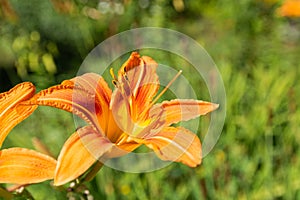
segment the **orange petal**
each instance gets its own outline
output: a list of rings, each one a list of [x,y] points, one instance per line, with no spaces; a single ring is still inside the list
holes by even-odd
[[[58,158],[58,162],[55,174],[54,185],[61,185],[66,183],[77,178],[92,166],[92,165],[96,160],[98,158],[111,149],[113,145],[109,140],[103,137],[98,133],[90,126],[87,126],[77,130],[66,142],[63,147]]]
[[[176,128],[174,127],[166,127],[159,133],[155,135],[145,139],[145,143],[149,148],[153,149],[158,156],[163,160],[181,162],[191,167],[195,167],[201,163],[201,144],[199,138],[194,134],[190,131],[181,127]]]
[[[33,84],[29,82],[25,82],[17,85],[13,88],[7,92],[3,93],[0,94],[0,146],[1,148],[3,142],[7,135],[13,127],[29,116],[36,108],[36,106],[29,106],[31,107],[25,106],[17,106],[19,103],[28,99],[33,96],[35,92],[35,88]]]
[[[164,126],[165,122],[165,117],[161,117],[164,113],[162,108],[158,108],[154,110],[153,111],[146,119],[141,118],[135,119],[132,116],[131,105],[125,95],[124,95],[120,92],[114,92],[112,96],[112,112],[114,119],[114,120],[119,128],[125,133],[131,136],[138,137],[142,137],[149,134],[153,134],[156,133]]]
[[[117,139],[119,139],[115,144],[111,150],[103,155],[104,160],[107,159],[118,157],[125,155],[133,151],[141,145],[142,145],[142,143],[138,143],[129,139],[129,135],[125,133],[124,133]]]
[[[54,179],[54,173],[56,165],[56,160],[46,155],[37,152],[32,150],[21,148],[11,148],[9,149],[5,149],[0,152],[0,182],[3,183],[26,184],[36,183],[44,181],[50,179]]]
[[[191,119],[193,119],[201,115],[204,115],[208,113],[213,111],[219,107],[219,105],[217,104],[212,103],[198,100],[194,100],[174,99],[176,100],[166,101],[155,105],[151,108],[150,113],[154,112],[158,109],[159,109],[163,108],[165,112],[165,115],[164,115],[166,122],[165,126],[182,121],[187,121]]]
[[[134,68],[140,65],[140,56],[138,52],[132,52],[130,56],[126,62],[122,65],[118,72],[118,75],[119,77],[124,75],[125,73]]]
[[[133,120],[131,116],[131,106],[129,102],[129,99],[118,90],[120,89],[116,89],[112,94],[111,107],[112,114],[117,125],[122,131],[130,134],[132,132],[134,125],[135,122]]]
[[[95,99],[108,106],[109,105],[112,92],[108,85],[105,81],[100,75],[93,73],[87,73],[80,76],[78,76],[68,81],[73,82],[76,86],[77,87],[83,88],[86,90],[91,94],[95,95],[96,97]],[[67,81],[65,81],[61,83],[63,84],[67,84],[69,82]]]
[[[148,113],[152,99],[156,94],[159,88],[159,84],[158,77],[156,73],[157,63],[149,57],[145,57],[140,58],[139,53],[133,52],[129,59],[125,63],[121,68],[119,72],[118,83],[117,87],[114,91],[112,95],[110,106],[112,112],[117,125],[122,131],[136,136],[140,131],[138,130],[145,126],[144,122],[149,118]]]
[[[109,159],[123,156],[133,151],[137,148],[142,145],[142,144],[134,142],[129,142],[122,144],[118,145],[114,145],[111,150],[103,155],[103,160],[105,160]]]
[[[298,0],[286,0],[283,4],[278,10],[279,15],[287,17],[300,17],[300,1]]]
[[[109,107],[109,100],[111,92],[104,80],[100,76],[96,74],[87,74],[82,76],[74,78],[75,79],[65,81],[60,85],[54,86],[40,92],[28,101],[27,101],[22,104],[33,105],[41,105],[50,106],[72,112],[85,120],[95,127],[99,132],[102,128],[106,129],[106,124],[102,124],[104,120],[98,120],[98,117],[103,113],[107,115]],[[103,116],[104,119],[107,116]],[[98,122],[101,121],[101,124]]]
[[[123,94],[125,90],[127,101],[131,101],[131,115],[134,121],[143,119],[147,117],[147,112],[143,112],[146,110],[147,111],[151,102],[153,98],[156,94],[159,88],[159,82],[158,77],[156,73],[156,69],[158,65],[154,60],[149,57],[145,56],[140,58],[139,54],[137,52],[133,52],[130,57],[123,65],[119,71],[118,76],[119,74],[118,80],[123,88],[119,88],[114,91],[114,93],[118,92]]]
[[[141,68],[143,71],[140,76],[139,84],[135,86],[137,91],[135,95],[135,99],[136,107],[139,116],[137,117],[141,118],[140,114],[145,112],[143,111],[149,109],[149,105],[150,105],[158,90],[160,86],[158,76],[156,73],[156,69],[158,65],[152,58],[145,56],[142,57],[143,65]]]
[[[116,125],[110,110],[109,106],[111,98],[112,92],[108,85],[105,81],[100,75],[93,73],[87,73],[80,76],[74,78],[69,81],[76,85],[73,97],[74,100],[82,98],[80,91],[77,96],[76,88],[83,88],[89,93],[94,95],[95,105],[95,111],[98,119],[98,123],[99,123],[102,130],[113,143],[117,138],[121,132],[117,125]],[[68,84],[65,80],[62,84]],[[108,124],[109,121],[109,126]]]

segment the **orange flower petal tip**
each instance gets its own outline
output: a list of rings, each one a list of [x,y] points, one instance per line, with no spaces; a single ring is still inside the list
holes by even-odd
[[[286,0],[278,10],[278,14],[281,16],[286,17],[300,17],[300,0]]]
[[[35,151],[23,148],[11,148],[5,149],[0,151],[0,183],[27,184],[37,183],[54,178],[54,174],[56,165],[57,164],[56,160],[51,157]]]
[[[0,94],[0,131],[1,129],[0,136],[0,146],[2,146],[2,144],[7,135],[13,127],[29,116],[36,108],[38,106],[21,106],[20,104],[33,96],[35,92],[35,87],[32,83],[28,82],[24,82],[17,85],[8,91]]]

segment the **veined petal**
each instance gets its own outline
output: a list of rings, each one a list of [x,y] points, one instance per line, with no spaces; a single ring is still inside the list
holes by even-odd
[[[145,126],[144,122],[149,118],[149,109],[153,98],[156,94],[159,88],[159,82],[158,77],[156,73],[157,63],[149,57],[143,56],[141,59],[137,52],[133,52],[130,57],[121,68],[119,71],[118,84],[112,95],[110,106],[115,121],[118,126],[124,132],[135,135],[137,134],[136,128]]]
[[[30,98],[30,97],[34,95],[35,89],[34,85],[32,83],[28,82],[24,82],[17,85],[8,91],[0,94],[0,105],[1,103],[0,112],[0,117],[2,117],[8,110],[12,108],[20,102]]]
[[[155,97],[160,86],[158,76],[156,73],[156,69],[158,65],[152,58],[145,56],[141,58],[143,62],[143,67],[142,65],[141,70],[144,72],[140,74],[140,79],[139,84],[135,87],[137,87],[137,91],[135,97],[133,105],[135,105],[138,114],[137,118],[138,117],[139,119],[144,112],[146,115],[145,117],[147,117],[147,112],[145,113],[144,110],[148,111],[150,105],[154,97]]]
[[[107,102],[104,104],[108,105],[109,104],[112,92],[108,85],[105,81],[100,75],[93,73],[87,73],[80,76],[78,76],[70,80],[69,81],[73,82],[75,85],[85,89],[91,94],[95,94],[97,99],[102,102]],[[68,82],[62,82],[62,84],[66,84]]]
[[[123,76],[126,75],[131,89],[132,93],[136,100],[140,100],[144,103],[152,100],[159,88],[159,82],[158,77],[156,73],[156,69],[158,65],[153,59],[147,56],[140,57],[140,56],[137,52],[133,52],[127,61],[123,64],[118,73],[118,77],[120,82],[124,82]]]
[[[93,73],[87,73],[80,76],[78,76],[68,81],[65,81],[61,84],[69,84],[70,81],[76,85],[73,96],[73,101],[77,102],[76,98],[80,100],[82,95],[79,89],[78,94],[76,88],[84,88],[89,94],[95,96],[94,100],[95,110],[98,120],[98,124],[99,123],[102,130],[111,141],[115,141],[119,132],[121,135],[121,132],[114,120],[109,106],[111,98],[112,92],[108,85],[105,81],[100,75]]]
[[[35,110],[37,106],[29,106],[31,107],[25,106],[18,106],[19,103],[28,99],[33,96],[35,92],[35,88],[33,84],[29,82],[25,82],[17,85],[13,88],[7,92],[1,93],[0,96],[0,146],[1,148],[3,142],[7,135],[13,127],[26,118]]]
[[[158,109],[159,109],[163,108],[165,112],[165,115],[164,115],[166,122],[165,126],[169,126],[170,124],[177,123],[181,121],[187,121],[195,118],[201,115],[204,115],[208,113],[213,111],[219,107],[219,106],[220,105],[200,100],[180,99],[174,99],[176,100],[167,101],[161,102],[163,103],[156,104],[151,108],[150,113],[154,112]]]
[[[115,144],[112,149],[103,155],[104,160],[107,159],[118,157],[125,155],[133,151],[137,148],[142,145],[142,143],[138,143],[130,139],[129,135],[125,133],[123,133],[119,138],[119,139]]]
[[[75,85],[70,81],[68,81],[69,85],[65,84],[67,82],[63,82],[63,84],[51,87],[47,89],[41,91],[35,95],[29,100],[21,103],[21,105],[40,105],[49,106],[61,109],[75,114],[82,118],[89,123],[94,126],[96,130],[101,130],[101,127],[99,126],[95,110],[95,96],[87,91],[83,88],[78,87],[77,86],[75,90]]]
[[[127,97],[121,92],[119,88],[118,88],[113,92],[112,96],[111,105],[110,103],[113,118],[117,125],[121,130],[123,132],[125,132],[131,134],[132,130],[133,132],[134,122],[131,116],[131,111],[130,113],[131,106]]]
[[[120,77],[124,75],[128,71],[140,65],[140,56],[138,52],[132,52],[130,56],[127,60],[121,67],[118,72],[118,77]]]
[[[98,133],[90,126],[86,126],[77,130],[66,142],[63,147],[58,158],[58,161],[55,173],[54,185],[61,185],[66,183],[77,178],[92,166],[92,165],[96,160],[98,158],[111,149],[113,145],[110,141],[102,136]]]
[[[81,95],[82,95],[80,90],[83,89],[87,91],[87,93],[94,97],[94,103],[96,107],[96,111],[98,115],[103,115],[103,109],[108,109],[111,97],[112,92],[108,85],[105,81],[100,75],[93,73],[87,73],[80,76],[78,76],[70,80],[62,82],[62,85],[70,84],[71,81],[75,86],[74,91],[73,98],[76,103],[76,101],[77,97],[78,98],[80,102]],[[78,88],[78,94],[77,96],[76,90]]]
[[[181,162],[191,167],[195,167],[201,163],[201,144],[199,138],[195,134],[188,130],[182,127],[174,128],[176,127],[166,127],[159,133],[153,136],[144,139],[145,143],[149,148],[153,149],[160,159],[161,158],[163,160]]]
[[[36,183],[44,181],[50,179],[54,179],[54,173],[56,165],[56,160],[46,155],[37,152],[32,150],[21,148],[11,148],[9,149],[5,149],[0,151],[0,182],[3,183],[26,184]]]
[[[165,114],[163,109],[159,107],[151,112],[147,119],[139,119],[135,120],[132,116],[130,111],[131,107],[130,103],[123,94],[118,92],[114,92],[112,96],[112,114],[116,123],[121,130],[125,133],[131,136],[138,137],[140,138],[145,136],[146,135],[157,133],[164,125],[165,123],[165,118],[163,115]]]
[[[153,98],[156,94],[159,88],[159,82],[158,77],[156,73],[156,69],[158,65],[152,58],[145,56],[141,57],[137,52],[133,52],[128,60],[124,63],[119,71],[118,76],[119,74],[118,80],[122,88],[118,88],[113,92],[118,92],[126,94],[126,100],[130,102],[131,110],[130,109],[131,116],[134,121],[143,119],[147,117],[147,113],[150,104]]]

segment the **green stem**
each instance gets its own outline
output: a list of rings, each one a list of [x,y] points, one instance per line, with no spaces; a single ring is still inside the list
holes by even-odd
[[[0,187],[0,197],[3,197],[5,199],[9,199],[7,200],[13,199],[13,194],[12,194],[6,190],[4,188]]]
[[[92,180],[96,175],[101,168],[102,168],[103,164],[102,162],[98,161],[97,161],[95,165],[93,167],[86,175],[83,179],[82,182],[88,182]]]

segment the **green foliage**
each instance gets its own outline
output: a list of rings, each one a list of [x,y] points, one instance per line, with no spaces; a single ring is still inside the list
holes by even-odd
[[[213,151],[204,158],[202,165],[194,169],[176,163],[158,171],[142,174],[124,173],[105,167],[99,172],[95,179],[86,185],[94,199],[183,199],[299,199],[300,184],[299,180],[300,168],[299,134],[300,130],[300,83],[299,79],[300,73],[299,55],[300,49],[300,19],[284,19],[276,15],[276,9],[279,5],[278,1],[266,0],[262,1],[254,0],[232,1],[227,0],[193,1],[183,1],[184,9],[174,1],[149,0],[129,1],[99,1],[109,4],[101,4],[97,1],[69,1],[65,4],[55,0],[49,1],[21,1],[9,0],[10,9],[2,6],[0,10],[0,77],[1,91],[7,90],[17,83],[26,80],[33,82],[40,90],[74,76],[83,59],[94,46],[112,35],[131,28],[147,26],[157,26],[175,29],[189,35],[203,45],[214,60],[222,75],[227,95],[227,111],[226,122],[221,136]],[[41,107],[31,116],[15,128],[6,140],[3,148],[14,146],[33,148],[31,139],[36,136],[47,145],[56,157],[66,138],[75,131],[72,115],[56,109]],[[53,189],[48,182],[27,187],[28,192],[36,199],[64,199],[68,196],[81,199],[75,194]],[[173,58],[169,55],[159,51],[156,55],[150,55],[159,62],[179,68],[190,64],[178,58]],[[198,98],[209,99],[205,83],[200,83],[201,87],[196,88]],[[192,69],[184,72],[193,85],[197,84]],[[206,116],[200,119],[204,131],[210,118]],[[108,5],[107,11],[103,8]],[[6,14],[11,9],[10,15]]]

